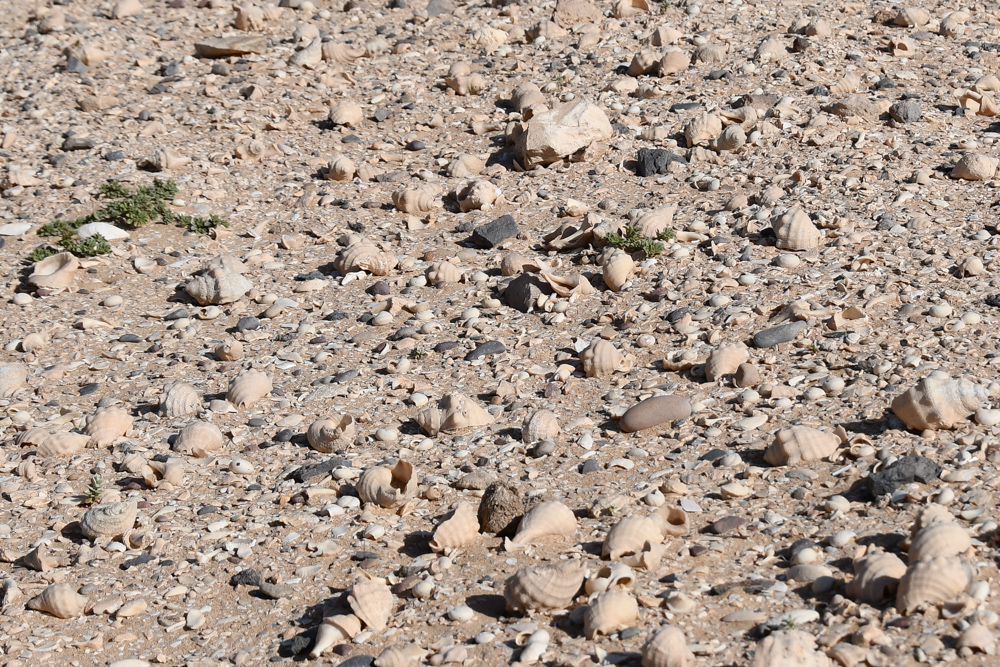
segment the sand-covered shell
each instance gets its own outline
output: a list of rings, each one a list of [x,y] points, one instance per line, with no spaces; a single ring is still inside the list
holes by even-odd
[[[912,564],[918,561],[940,557],[949,557],[962,555],[973,547],[971,538],[966,530],[956,522],[943,520],[934,522],[919,531],[911,541],[908,552],[908,560]]]
[[[476,509],[470,503],[462,502],[454,509],[450,517],[437,526],[430,542],[430,548],[437,553],[451,554],[454,550],[459,549],[475,542],[479,537],[479,523]]]
[[[952,38],[957,37],[963,34],[965,30],[964,23],[972,17],[969,12],[962,10],[948,13],[941,21],[939,28],[939,34],[946,37]]]
[[[234,339],[221,342],[214,349],[216,356],[219,360],[228,362],[233,361],[237,361],[243,358],[243,342]]]
[[[649,517],[632,515],[621,519],[608,531],[602,546],[602,558],[616,560],[623,556],[640,552],[649,544],[657,544],[663,542],[663,535],[657,522]]]
[[[456,200],[462,212],[487,209],[503,202],[503,196],[501,190],[490,181],[479,179],[468,184],[457,193]]]
[[[32,273],[28,278],[29,283],[41,288],[53,290],[64,290],[72,286],[77,271],[80,265],[78,259],[70,253],[64,252],[49,257],[35,264]]]
[[[164,387],[160,400],[158,410],[160,414],[168,418],[175,418],[196,413],[201,405],[201,397],[192,385],[182,382],[173,382]]]
[[[309,69],[315,68],[323,59],[323,43],[321,37],[315,37],[309,44],[297,51],[289,58],[288,63],[293,66],[302,67]]]
[[[21,340],[20,349],[26,353],[30,353],[47,349],[49,345],[49,340],[47,335],[42,332],[34,332],[27,335]],[[2,376],[2,370],[0,370],[0,376]],[[1,385],[3,380],[0,380]]]
[[[230,383],[226,398],[233,405],[238,408],[250,407],[266,396],[272,389],[272,382],[266,373],[254,370],[247,370],[236,376]]]
[[[321,55],[322,59],[329,62],[340,63],[351,63],[365,56],[366,53],[364,48],[338,42],[329,41],[322,44]]]
[[[72,432],[56,432],[47,435],[37,446],[37,454],[41,456],[52,457],[69,457],[83,450],[89,444],[91,440],[90,436]]]
[[[776,432],[774,441],[765,451],[764,458],[770,464],[776,466],[784,466],[825,459],[835,453],[841,444],[841,438],[834,434],[803,426],[794,426],[781,429]]]
[[[334,268],[345,274],[362,270],[378,276],[388,276],[397,263],[396,257],[392,254],[384,251],[367,239],[362,239],[349,245],[340,251],[334,261]]]
[[[527,544],[539,539],[550,537],[570,537],[577,531],[577,520],[571,509],[558,501],[544,501],[530,509],[522,518],[513,540],[515,544]]]
[[[412,464],[400,459],[394,466],[378,466],[367,469],[360,477],[356,485],[359,496],[363,502],[377,505],[386,508],[393,508],[401,505],[416,494],[419,478]]]
[[[438,261],[433,263],[426,269],[425,274],[429,284],[433,285],[448,284],[461,282],[463,276],[463,272],[459,267],[452,263],[447,261]]]
[[[445,77],[445,84],[459,96],[477,95],[486,89],[489,84],[488,80],[482,74],[476,73],[462,75]]]
[[[525,614],[534,611],[561,610],[572,604],[584,580],[586,568],[584,562],[579,560],[565,560],[556,563],[522,568],[506,580],[504,590],[506,605],[508,612]]]
[[[173,451],[198,458],[205,458],[213,452],[221,449],[224,442],[224,437],[219,427],[212,423],[198,420],[187,424],[179,433],[172,446]]]
[[[195,277],[186,284],[185,291],[200,305],[222,305],[236,302],[252,289],[252,285],[242,274],[220,268],[214,268],[204,273]]]
[[[896,607],[902,614],[909,614],[922,606],[939,604],[955,598],[966,589],[970,582],[970,576],[962,560],[957,557],[939,557],[919,561],[911,565],[899,581],[896,599]]]
[[[309,654],[310,658],[318,658],[326,651],[337,644],[345,643],[359,634],[362,628],[361,620],[353,614],[340,614],[324,618],[316,632],[316,637],[312,648]]]
[[[357,170],[355,164],[346,156],[340,153],[336,153],[329,161],[324,177],[328,180],[339,181],[349,181],[353,179]]]
[[[334,125],[343,125],[353,127],[358,127],[361,123],[363,119],[363,111],[360,106],[353,102],[349,101],[345,101],[332,107],[329,113],[328,120]]]
[[[584,626],[585,636],[591,640],[600,635],[606,635],[634,624],[638,617],[638,604],[636,600],[630,593],[615,590],[598,593],[591,598],[584,616]]]
[[[15,362],[0,364],[0,398],[9,398],[15,394],[25,383],[28,373],[28,368],[23,364]]]
[[[853,565],[855,577],[846,587],[846,595],[857,602],[878,606],[895,598],[900,578],[905,574],[907,568],[903,561],[893,554],[880,551],[873,551],[860,558],[854,560]]]
[[[330,453],[350,446],[354,441],[356,434],[356,422],[353,416],[345,415],[336,418],[325,418],[314,421],[307,430],[307,438],[310,445],[314,450],[326,453]]]
[[[360,578],[351,588],[348,597],[348,602],[355,615],[364,623],[366,627],[375,632],[380,632],[385,629],[393,607],[393,596],[389,586],[382,582],[367,578]]]
[[[953,379],[943,372],[937,371],[918,381],[916,385],[895,398],[892,403],[892,411],[911,429],[917,430],[936,429],[951,429],[971,415],[987,400],[989,395],[987,389],[967,379]]]
[[[416,418],[418,424],[429,436],[434,436],[443,431],[447,432],[487,425],[493,422],[494,417],[474,400],[464,395],[456,393],[451,393],[440,399],[437,406],[429,408],[419,413]]]
[[[772,633],[759,642],[756,649],[752,667],[832,667],[832,662],[824,653],[816,648],[816,641],[812,635],[800,630],[779,630]]]
[[[677,206],[663,206],[641,214],[634,222],[633,225],[638,228],[641,235],[647,238],[655,238],[672,224],[673,218],[677,210]]]
[[[720,346],[710,353],[705,363],[705,377],[710,382],[715,382],[725,376],[735,373],[738,367],[749,360],[749,352],[747,346],[741,341]]]
[[[690,653],[687,647],[687,642],[683,632],[679,627],[668,625],[663,625],[658,629],[649,635],[641,650],[642,656],[642,667],[686,667],[690,658]]]
[[[80,522],[80,529],[84,536],[92,540],[103,537],[113,537],[122,535],[131,530],[135,522],[138,512],[137,503],[133,501],[118,502],[101,504],[93,507],[85,513]]]
[[[132,425],[132,418],[125,410],[113,407],[100,408],[95,414],[87,416],[84,431],[98,447],[102,447],[113,444],[118,438],[126,435]]]
[[[687,513],[680,507],[675,506],[671,507],[664,506],[658,509],[651,517],[658,525],[661,532],[664,536],[680,537],[687,533],[690,528],[690,520]]]
[[[722,120],[717,116],[713,114],[701,113],[690,120],[684,127],[684,134],[687,147],[691,148],[702,145],[706,145],[720,135],[723,129]]]
[[[65,583],[57,583],[49,586],[41,593],[28,601],[26,606],[30,609],[43,612],[59,618],[66,619],[77,617],[85,612],[90,602],[88,598],[79,594],[73,585]]]
[[[629,357],[623,354],[609,341],[603,339],[594,342],[585,350],[581,353],[580,357],[584,372],[589,377],[607,377],[618,371],[628,371],[631,367],[631,361]]]
[[[602,268],[602,273],[604,281],[608,288],[615,292],[621,291],[623,287],[631,278],[635,270],[635,263],[631,256],[624,252],[615,252],[604,264]]]
[[[688,69],[691,63],[691,58],[684,50],[677,48],[670,48],[665,51],[660,60],[658,66],[658,74],[662,77],[683,72]]]
[[[797,251],[809,250],[818,247],[823,235],[815,226],[806,212],[797,208],[791,208],[781,214],[773,217],[771,223],[776,239],[776,248]]]
[[[551,411],[544,409],[539,409],[528,414],[522,424],[521,431],[522,441],[529,444],[558,437],[561,431],[556,415]]]
[[[991,656],[996,654],[997,646],[996,634],[987,626],[980,623],[972,624],[962,632],[959,637],[956,646],[957,649],[967,649],[980,652]]]
[[[418,189],[408,188],[403,188],[393,192],[391,196],[392,201],[398,210],[406,214],[415,215],[427,213],[440,206],[440,202],[436,188],[422,188]]]

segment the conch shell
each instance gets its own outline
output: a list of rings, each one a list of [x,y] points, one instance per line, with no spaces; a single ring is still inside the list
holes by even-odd
[[[607,591],[593,595],[584,616],[584,624],[585,636],[591,640],[600,635],[606,635],[633,624],[638,618],[638,603],[632,595],[623,591]]]
[[[703,113],[696,116],[687,123],[684,128],[684,133],[687,147],[692,148],[701,145],[706,145],[711,141],[719,137],[723,129],[721,118],[713,114]]]
[[[636,582],[635,574],[631,567],[623,563],[613,563],[603,567],[592,577],[585,582],[585,591],[589,595],[610,590],[632,590]]]
[[[439,261],[431,264],[426,270],[425,274],[429,283],[435,285],[457,283],[462,280],[463,274],[460,268],[451,262],[445,261]]]
[[[544,96],[537,85],[529,81],[525,81],[513,89],[510,101],[515,110],[523,116],[525,112],[530,109],[534,112],[537,113],[547,110],[546,101]]]
[[[360,477],[356,486],[360,499],[367,504],[373,504],[386,508],[398,507],[415,495],[418,487],[419,478],[411,463],[400,460],[393,467],[379,466],[367,469]]]
[[[382,632],[386,626],[393,607],[393,596],[389,587],[381,581],[377,581],[371,578],[360,578],[352,587],[348,596],[348,602],[355,615],[371,630],[375,632]]]
[[[123,535],[132,529],[138,513],[136,501],[123,501],[97,505],[86,512],[80,522],[80,529],[84,536],[92,540],[102,537],[112,537]]]
[[[991,656],[996,654],[997,642],[994,632],[987,626],[980,623],[972,624],[962,632],[957,641],[956,648],[977,651]]]
[[[150,170],[157,172],[169,171],[181,168],[190,163],[191,159],[182,155],[173,149],[163,148],[155,151],[150,159],[146,160],[142,166]]]
[[[163,462],[157,461],[151,461],[146,464],[142,471],[142,475],[145,482],[150,488],[160,488],[161,485],[166,484],[170,486],[163,487],[169,489],[182,486],[184,472],[185,472],[183,463],[180,459],[172,457]]]
[[[357,170],[355,164],[346,156],[340,153],[336,153],[329,161],[325,176],[326,180],[341,181],[349,181],[353,179]]]
[[[267,374],[257,370],[247,370],[235,377],[230,383],[226,398],[232,404],[238,408],[250,407],[268,394],[272,388],[272,382]]]
[[[736,372],[739,365],[749,360],[749,352],[747,347],[742,341],[721,346],[710,353],[705,363],[705,377],[710,382],[715,382],[725,376]]]
[[[560,537],[570,537],[577,531],[577,519],[571,510],[559,501],[546,501],[540,503],[529,510],[522,519],[512,542],[519,545],[527,544],[542,538],[553,536]]]
[[[615,252],[609,259],[605,261],[602,271],[604,281],[608,288],[616,292],[621,291],[626,282],[630,280],[635,270],[635,263],[629,254],[622,252]]]
[[[785,466],[827,458],[836,452],[842,442],[842,438],[834,434],[803,426],[794,426],[780,429],[775,435],[775,441],[765,450],[764,459],[773,466]]]
[[[683,632],[679,627],[668,625],[662,625],[659,629],[649,635],[641,650],[642,654],[642,667],[686,667],[692,656],[687,647],[687,642]]]
[[[412,189],[404,188],[393,192],[391,198],[393,203],[399,211],[411,215],[428,213],[441,205],[438,195],[437,188],[428,187],[419,189]]]
[[[30,609],[43,612],[62,619],[74,618],[84,613],[90,603],[88,598],[78,594],[76,588],[66,583],[57,583],[49,586],[40,594],[28,601],[26,606]]]
[[[459,96],[477,95],[486,89],[489,84],[487,79],[482,75],[477,73],[462,75],[445,77],[445,84]]]
[[[22,387],[26,380],[28,373],[28,368],[24,364],[14,362],[0,364],[0,398],[11,398]]]
[[[529,444],[548,439],[553,439],[559,436],[561,430],[555,414],[548,410],[540,409],[529,414],[524,421],[521,429],[522,441]]]
[[[572,603],[582,584],[585,576],[585,562],[577,560],[565,560],[557,563],[523,568],[505,581],[504,593],[508,612],[525,614],[534,611],[562,610]]]
[[[353,614],[342,614],[324,618],[317,630],[314,644],[309,654],[311,658],[318,658],[326,651],[335,645],[352,639],[361,632],[361,620]]]
[[[658,509],[651,517],[658,525],[661,531],[664,536],[680,537],[687,533],[690,527],[689,517],[685,511],[679,507],[667,507],[665,506]]]
[[[28,278],[29,283],[38,287],[57,291],[67,289],[72,286],[79,263],[76,257],[70,253],[64,252],[49,257],[35,264],[33,272]]]
[[[203,458],[222,448],[224,441],[224,437],[220,429],[213,423],[202,421],[193,421],[184,427],[179,433],[172,446],[173,450],[177,453],[191,455],[197,458]]]
[[[349,446],[353,443],[356,431],[355,420],[351,415],[344,415],[337,419],[325,418],[312,422],[307,431],[307,438],[310,445],[314,450],[326,453],[330,453]]]
[[[548,283],[548,284],[556,294],[562,297],[567,298],[577,294],[584,296],[595,294],[597,290],[590,284],[586,277],[580,274],[572,274],[569,276],[559,276],[542,269],[538,275]]]
[[[822,234],[812,222],[807,213],[797,208],[791,208],[782,214],[774,216],[771,222],[774,233],[777,239],[776,246],[781,249],[797,251],[808,250],[818,247]]]
[[[816,648],[816,642],[812,635],[799,630],[779,630],[772,633],[759,642],[757,646],[752,667],[831,667],[832,663],[826,655]]]
[[[214,268],[201,275],[197,276],[187,283],[185,287],[186,292],[201,305],[220,305],[236,302],[252,289],[252,284],[239,273],[220,268]]]
[[[633,361],[630,356],[621,354],[617,348],[609,341],[601,339],[591,344],[580,356],[584,372],[589,377],[608,377],[617,371],[626,372],[632,368]]]
[[[945,520],[938,520],[920,530],[911,541],[908,552],[908,557],[911,564],[921,560],[925,560],[940,557],[949,557],[963,555],[972,548],[971,538],[966,530],[961,526],[953,521]]]
[[[118,438],[126,435],[132,425],[132,417],[121,408],[108,407],[100,409],[93,415],[87,416],[84,431],[98,447],[102,447],[113,444]]]
[[[846,587],[846,596],[858,602],[877,606],[895,598],[899,580],[906,573],[906,566],[896,555],[880,551],[873,551],[860,558],[854,560],[853,565],[855,577]]]
[[[636,219],[633,226],[637,227],[642,236],[648,238],[655,238],[670,226],[678,207],[670,205],[657,208],[640,214]]]
[[[914,386],[895,398],[892,403],[892,411],[911,429],[919,430],[934,429],[951,429],[977,410],[988,398],[988,391],[978,384],[966,379],[952,379],[945,372],[935,371]]]
[[[71,432],[54,432],[56,433],[47,434],[41,442],[37,444],[37,454],[41,456],[52,457],[66,457],[71,456],[84,449],[91,442],[91,438],[87,435]]]
[[[331,124],[336,125],[344,125],[352,127],[358,127],[361,123],[363,119],[363,111],[360,106],[353,102],[345,101],[331,108],[328,118]]]
[[[383,251],[370,241],[366,239],[362,239],[341,250],[334,261],[334,268],[344,274],[363,270],[378,276],[387,276],[397,264],[396,258],[393,254]]]
[[[449,555],[456,550],[473,543],[479,538],[479,523],[476,509],[470,503],[460,502],[452,513],[450,517],[436,527],[430,545],[432,551]]]
[[[201,405],[201,398],[192,385],[182,382],[174,382],[165,386],[159,404],[159,413],[168,418],[175,418],[196,413]]]
[[[464,395],[452,392],[441,399],[436,407],[427,408],[416,416],[417,423],[425,432],[432,437],[443,431],[447,432],[487,425],[493,422],[493,417],[474,400]]]
[[[488,180],[475,180],[457,193],[456,200],[462,212],[487,209],[504,202],[503,196],[499,188]]]
[[[629,516],[621,519],[609,530],[602,547],[602,558],[616,560],[623,556],[638,553],[650,544],[660,544],[663,540],[663,535],[656,521],[647,517],[637,516]]]
[[[970,582],[970,576],[963,561],[957,557],[939,557],[918,561],[910,566],[900,580],[896,598],[896,607],[902,614],[908,614],[920,607],[929,604],[939,604],[955,598],[966,589]]]
[[[218,344],[215,349],[215,353],[219,360],[228,362],[241,360],[243,356],[243,343],[237,340],[227,340]]]

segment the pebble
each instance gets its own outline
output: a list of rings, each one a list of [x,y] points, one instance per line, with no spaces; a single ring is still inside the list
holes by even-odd
[[[465,623],[471,621],[474,617],[474,612],[470,607],[463,605],[462,605],[449,608],[447,614],[449,619],[456,622]]]
[[[655,396],[644,400],[629,409],[624,413],[619,421],[619,426],[624,433],[631,433],[655,427],[663,424],[685,419],[691,415],[691,403],[683,397],[671,395],[664,396]]]
[[[786,324],[780,325],[760,331],[753,336],[754,345],[759,348],[770,348],[792,340],[807,326],[803,320]]]

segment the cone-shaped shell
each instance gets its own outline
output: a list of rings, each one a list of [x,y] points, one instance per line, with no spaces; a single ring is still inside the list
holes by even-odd
[[[473,543],[479,538],[479,523],[476,509],[470,503],[462,502],[455,508],[450,517],[437,526],[429,545],[433,552],[449,554],[454,550],[461,548]]]
[[[91,439],[88,435],[70,432],[57,432],[47,435],[37,446],[37,452],[39,456],[56,457],[69,457],[83,450],[90,443]]]
[[[438,207],[439,203],[436,190],[428,188],[426,189],[413,189],[403,188],[392,193],[391,198],[393,203],[399,211],[412,215],[427,213]]]
[[[692,148],[701,145],[706,145],[712,140],[716,139],[721,133],[723,129],[721,118],[713,114],[703,113],[696,116],[687,123],[684,128],[684,133],[687,147]]]
[[[620,353],[618,349],[609,341],[601,339],[591,344],[580,356],[583,369],[587,377],[607,377],[618,371],[627,371],[630,367],[629,359]]]
[[[348,414],[337,418],[325,418],[312,422],[307,431],[307,438],[310,445],[314,450],[326,453],[330,453],[350,446],[354,441],[356,433],[356,423],[354,418]]]
[[[220,268],[214,268],[203,274],[195,277],[186,284],[185,289],[188,294],[197,301],[199,305],[219,305],[233,303],[239,300],[252,288],[252,284],[240,274]]]
[[[93,415],[87,416],[84,431],[98,447],[102,447],[113,444],[118,438],[126,435],[132,425],[132,418],[125,410],[113,407],[101,408]]]
[[[641,235],[647,238],[654,238],[669,227],[677,210],[677,206],[664,206],[644,213],[635,220],[634,226],[638,228]]]
[[[526,417],[521,427],[522,441],[528,444],[531,444],[542,440],[551,439],[558,437],[561,431],[557,417],[550,410],[540,409],[532,412]]]
[[[635,263],[629,254],[622,252],[616,252],[605,262],[602,271],[603,279],[608,288],[616,292],[621,291],[626,282],[630,280],[635,270]]]
[[[235,340],[228,340],[218,344],[215,349],[215,353],[219,360],[228,362],[241,360],[243,356],[243,346],[242,342]]]
[[[832,663],[828,657],[816,648],[816,642],[812,635],[799,630],[779,630],[771,634],[759,642],[757,646],[752,667],[831,667]]]
[[[669,536],[676,537],[680,537],[687,533],[690,527],[690,521],[686,512],[681,507],[667,507],[665,506],[660,508],[650,517],[657,522],[664,537]]]
[[[641,552],[648,543],[658,544],[662,542],[663,536],[658,523],[651,518],[639,516],[629,516],[621,519],[609,530],[602,547],[602,558],[616,560],[623,556]]]
[[[474,400],[462,394],[454,393],[445,396],[439,401],[438,406],[429,408],[419,413],[416,418],[418,425],[429,435],[434,436],[443,431],[447,432],[487,425],[493,422],[493,417]]]
[[[504,593],[508,612],[525,614],[534,611],[560,610],[569,606],[573,601],[583,582],[585,574],[585,562],[577,560],[566,560],[557,563],[523,568],[505,581]]]
[[[172,446],[173,451],[182,454],[191,455],[197,458],[208,457],[210,453],[221,449],[224,442],[224,437],[220,429],[213,423],[202,421],[194,421],[185,426],[179,433]]]
[[[780,429],[775,435],[775,440],[766,450],[764,456],[765,460],[772,465],[777,466],[795,465],[799,463],[824,459],[835,453],[841,444],[840,438],[834,434],[803,426],[794,426]]]
[[[942,603],[956,597],[966,589],[970,582],[970,577],[961,559],[957,557],[939,557],[918,561],[910,566],[900,580],[896,598],[896,607],[902,614],[908,614],[920,607],[929,604],[934,605]]]
[[[84,613],[89,603],[88,598],[78,594],[75,587],[66,583],[57,583],[49,586],[41,593],[27,602],[27,607],[33,610],[40,611],[62,619],[74,618]]]
[[[918,381],[916,385],[895,398],[892,403],[892,411],[911,429],[917,430],[934,429],[951,429],[977,410],[988,399],[988,392],[984,387],[965,379],[953,379],[942,373],[936,372]]]
[[[359,496],[363,502],[374,504],[387,508],[398,507],[416,494],[419,479],[412,465],[408,462],[399,460],[394,467],[380,466],[367,469],[360,477],[356,486]]]
[[[371,242],[366,239],[362,239],[342,249],[334,261],[334,268],[343,273],[348,273],[363,270],[378,276],[388,276],[396,265],[396,258],[393,254],[384,252]]]
[[[860,559],[855,559],[853,563],[855,578],[846,585],[846,595],[857,602],[877,606],[895,598],[900,578],[906,573],[906,566],[896,555],[879,551],[869,553]]]
[[[451,262],[445,261],[439,261],[433,263],[426,269],[425,274],[429,283],[433,285],[457,283],[462,280],[463,274],[460,268]]]
[[[477,180],[464,187],[457,195],[456,200],[462,213],[474,210],[480,210],[502,202],[502,194],[499,188],[489,181],[483,180]]]
[[[329,113],[329,121],[334,125],[344,125],[352,127],[356,127],[360,125],[363,119],[363,111],[360,106],[353,102],[347,101],[332,107]]]
[[[326,180],[341,181],[349,181],[353,179],[356,172],[356,166],[348,157],[340,153],[336,153],[329,162],[325,176]]]
[[[545,501],[531,508],[522,518],[513,540],[516,544],[526,544],[539,539],[552,536],[570,537],[577,531],[577,519],[570,509],[560,502],[556,501]]]
[[[997,644],[995,633],[988,626],[978,623],[971,625],[962,632],[958,639],[956,647],[958,649],[966,648],[983,653],[991,656],[996,654]]]
[[[23,364],[14,362],[0,364],[0,398],[8,398],[12,396],[22,387],[26,380],[28,372],[27,367]]]
[[[623,591],[607,591],[593,595],[584,615],[584,624],[585,636],[591,640],[600,635],[606,635],[634,624],[638,617],[638,603],[632,595]]]
[[[642,654],[642,667],[687,667],[690,653],[687,647],[687,643],[684,633],[680,628],[669,625],[664,625],[649,635],[641,650]]]
[[[22,560],[28,568],[41,572],[46,572],[59,567],[63,567],[69,564],[70,560],[66,555],[48,555],[46,546],[40,543],[36,548],[23,556]]]
[[[165,148],[155,151],[152,157],[146,162],[146,166],[150,169],[157,172],[168,171],[181,168],[190,163],[191,159],[183,155],[172,149]]]
[[[67,289],[72,286],[79,263],[76,257],[70,253],[64,252],[49,257],[35,264],[33,272],[28,278],[28,282],[37,287],[54,290],[60,290]]]
[[[165,386],[161,396],[158,410],[160,414],[168,418],[175,418],[196,413],[201,405],[201,398],[192,385],[182,382],[174,382]]]
[[[949,557],[962,555],[972,548],[971,538],[966,530],[957,523],[950,521],[937,521],[920,530],[913,539],[909,547],[908,558],[911,564],[923,560],[940,557]]]
[[[136,501],[122,501],[124,502],[109,503],[97,505],[86,512],[80,522],[80,529],[84,536],[92,540],[102,537],[112,537],[122,535],[133,528],[138,512]]]
[[[233,379],[230,383],[226,399],[237,408],[250,407],[263,398],[272,390],[272,384],[268,374],[255,370],[247,370]]]
[[[783,213],[772,218],[771,224],[777,240],[776,247],[783,249],[797,251],[809,250],[818,247],[822,238],[822,234],[812,222],[807,213],[797,208],[792,208]]]
[[[715,382],[725,376],[736,372],[738,367],[749,360],[749,354],[747,346],[742,341],[723,345],[711,352],[705,364],[705,377],[710,382]]]
[[[347,601],[355,615],[371,630],[377,632],[384,631],[393,607],[393,596],[391,590],[386,584],[370,579],[362,579],[358,580],[352,587]]]
[[[359,634],[362,628],[360,619],[353,614],[342,614],[325,618],[317,629],[315,641],[309,655],[313,658],[318,658],[326,651],[335,645],[346,642]]]
[[[314,68],[323,60],[322,37],[316,37],[304,48],[300,49],[291,56],[288,61],[290,65],[310,69]]]

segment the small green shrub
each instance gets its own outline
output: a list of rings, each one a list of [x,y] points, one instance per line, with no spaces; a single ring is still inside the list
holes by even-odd
[[[606,240],[609,245],[623,250],[628,253],[642,252],[648,257],[656,256],[664,251],[665,247],[661,241],[674,239],[674,229],[667,228],[658,233],[655,239],[644,237],[638,227],[628,225],[624,228],[622,234],[614,233],[607,236]]]

